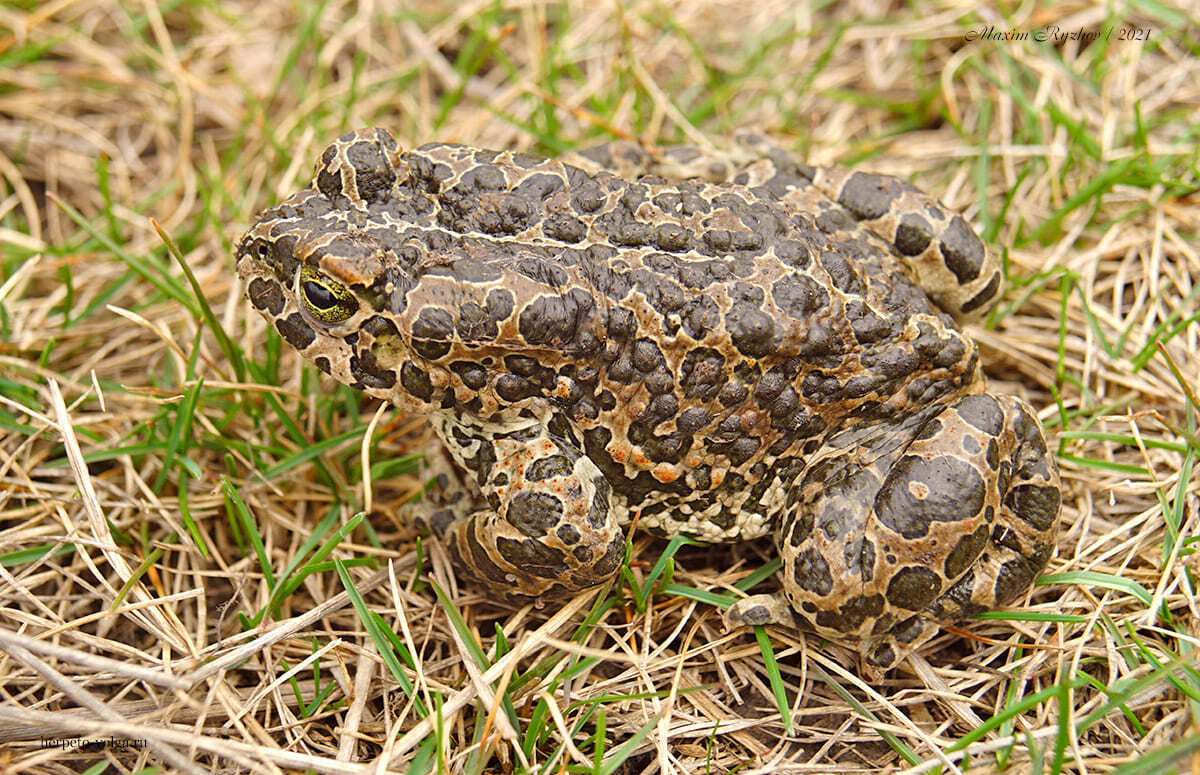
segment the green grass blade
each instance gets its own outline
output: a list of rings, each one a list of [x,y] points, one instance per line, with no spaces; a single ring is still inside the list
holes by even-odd
[[[753,628],[764,660],[766,673],[768,677],[774,699],[787,735],[794,735],[789,704],[787,698],[785,685],[768,635],[765,627],[760,625]]]
[[[273,589],[275,585],[274,575],[263,543],[256,524],[248,508],[235,487],[228,479],[221,477],[220,485],[226,500],[226,505],[235,521],[240,525],[242,533],[250,542],[256,555],[267,586]]]
[[[188,281],[197,303],[198,308],[204,322],[216,339],[220,349],[233,366],[238,382],[245,380],[246,368],[240,348],[235,347],[212,310],[195,276],[175,242],[161,227],[156,220],[151,219],[152,226],[163,241],[169,253],[180,267]]]

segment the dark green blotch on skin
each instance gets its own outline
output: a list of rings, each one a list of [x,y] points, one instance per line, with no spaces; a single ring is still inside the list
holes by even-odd
[[[936,598],[941,589],[941,580],[938,574],[922,566],[908,566],[895,573],[889,583],[886,595],[889,603],[894,606],[913,611],[920,611]]]
[[[966,284],[978,278],[985,256],[985,249],[979,238],[962,217],[955,215],[941,236],[941,251],[944,262],[961,284]]]
[[[606,580],[614,574],[623,562],[625,555],[625,540],[622,534],[617,534],[607,547],[604,555],[591,567],[590,572],[592,579],[589,585],[593,585]]]
[[[644,373],[652,372],[665,364],[664,359],[657,345],[651,339],[641,338],[635,342],[632,355],[632,361],[635,368]]]
[[[899,181],[892,177],[862,172],[856,172],[851,175],[842,188],[837,201],[846,208],[859,220],[874,220],[885,214],[890,208],[893,201],[901,195],[902,191]]]
[[[503,289],[495,289],[488,293],[486,302],[489,315],[493,321],[498,322],[505,320],[511,315],[514,307],[514,299],[513,295],[510,291]]]
[[[493,561],[488,551],[478,543],[473,532],[468,532],[467,537],[468,549],[470,553],[470,558],[463,557],[458,551],[458,542],[452,541],[449,544],[452,559],[459,568],[469,568],[476,571],[480,574],[480,580],[494,582],[491,586],[495,589],[501,589],[505,586],[511,586],[506,572]],[[507,540],[520,546],[520,542],[512,541],[508,539],[500,539]],[[524,539],[532,544],[533,539]]]
[[[835,611],[819,611],[816,618],[817,625],[835,630],[844,633],[850,633],[856,630],[867,620],[878,616],[882,613],[884,601],[880,594],[868,596],[857,596],[849,599]]]
[[[867,291],[860,276],[852,264],[843,256],[837,253],[827,251],[820,256],[820,263],[828,273],[835,287],[847,294],[856,295],[862,295]]]
[[[449,340],[454,329],[452,316],[446,310],[436,307],[425,307],[419,313],[412,326],[412,334],[413,338],[442,342]]]
[[[513,403],[539,394],[537,386],[525,379],[516,375],[506,374],[499,377],[496,382],[496,392],[503,400]]]
[[[944,566],[945,575],[949,579],[956,579],[965,572],[980,554],[987,542],[988,536],[988,526],[984,524],[971,533],[961,537],[947,557]]]
[[[919,255],[927,249],[932,239],[932,230],[928,221],[918,213],[910,213],[903,216],[898,226],[894,244],[902,255],[911,256]]]
[[[967,520],[977,515],[984,505],[984,483],[978,471],[967,462],[948,456],[941,456],[927,460],[914,455],[907,455],[894,464],[875,499],[875,510],[881,522],[891,529],[910,539],[926,536],[933,521],[950,522]],[[925,498],[917,498],[911,493],[910,484],[920,484],[929,491]]]
[[[569,546],[577,543],[580,538],[579,530],[572,525],[568,524],[563,524],[557,528],[556,533],[560,541]]]
[[[401,368],[401,384],[411,395],[428,402],[432,398],[433,388],[428,373],[410,361],[406,361]]]
[[[458,307],[458,318],[456,326],[456,330],[460,339],[465,342],[482,342],[494,339],[498,332],[496,324],[491,318],[487,310],[472,302],[467,302]]]
[[[892,328],[888,320],[877,314],[861,300],[855,300],[848,302],[845,308],[846,315],[856,340],[860,344],[871,344],[887,338],[891,334]]]
[[[336,154],[336,148],[331,146],[323,155],[321,167],[316,176],[317,189],[326,197],[331,200],[335,200],[342,195],[342,182],[340,172],[331,170],[329,164]]]
[[[807,591],[823,596],[827,595],[832,591],[833,581],[828,564],[816,549],[810,548],[797,554],[794,561],[793,579],[797,586]]]
[[[390,320],[382,316],[376,315],[365,321],[362,326],[362,331],[371,335],[375,340],[399,339],[399,332],[395,324]]]
[[[547,493],[539,492],[522,491],[515,494],[509,502],[506,515],[508,521],[525,535],[534,538],[541,538],[563,518],[563,504],[559,499]]]
[[[784,241],[775,245],[774,250],[776,257],[785,264],[798,269],[805,269],[810,261],[810,255],[808,249],[804,243],[797,241]]]
[[[485,386],[487,381],[487,371],[475,362],[467,361],[454,361],[448,366],[452,371],[459,376],[465,386],[473,390],[478,390]]]
[[[559,191],[563,190],[563,181],[559,176],[543,173],[536,173],[525,178],[512,192],[523,198],[541,200],[547,199]]]
[[[982,307],[992,301],[995,297],[999,289],[1001,281],[1001,273],[997,271],[982,290],[969,300],[962,305],[962,314],[968,314]]]
[[[889,379],[896,379],[905,377],[917,370],[920,365],[920,360],[917,355],[901,347],[897,347],[877,353],[866,353],[861,357],[864,365]]]
[[[890,668],[896,660],[896,655],[892,646],[886,643],[878,646],[869,656],[868,660],[872,665],[882,668]]]
[[[316,335],[300,313],[295,312],[286,318],[276,318],[275,323],[276,329],[292,347],[301,352],[307,348],[315,339]]]
[[[1004,415],[997,401],[992,396],[985,394],[976,394],[961,399],[954,407],[962,419],[972,426],[983,432],[993,436],[998,436],[1003,429]]]
[[[759,438],[745,437],[734,440],[729,449],[728,456],[733,465],[738,466],[750,459],[759,448],[761,444]]]
[[[450,350],[451,344],[447,339],[430,340],[414,337],[412,344],[413,350],[423,357],[429,360],[437,360],[446,355]]]
[[[885,633],[889,632],[895,623],[896,619],[892,613],[888,612],[877,618],[872,627],[871,631],[871,635],[876,637]]]
[[[565,476],[571,474],[573,470],[569,460],[565,456],[559,455],[553,455],[548,457],[537,459],[526,468],[525,478],[530,481],[541,481],[556,476]]]
[[[927,421],[921,428],[913,440],[925,440],[930,439],[944,431],[941,421],[935,417]]]
[[[365,203],[373,203],[384,199],[389,195],[396,178],[378,143],[370,141],[354,142],[347,150],[346,157],[355,171],[355,184],[359,194]]]
[[[680,386],[686,399],[697,398],[703,401],[712,400],[728,378],[724,371],[725,357],[714,349],[701,347],[688,350],[680,367]]]
[[[272,240],[269,249],[270,262],[274,267],[277,279],[284,283],[284,287],[289,287],[295,276],[299,263],[294,254],[296,238],[288,234],[283,234]]]
[[[393,387],[396,381],[395,373],[378,365],[373,351],[366,350],[350,357],[350,372],[363,386],[371,388],[386,389]]]
[[[874,543],[865,538],[854,539],[845,543],[845,560],[847,569],[852,573],[859,576],[863,582],[870,582],[873,578],[875,559]]]
[[[946,591],[929,609],[929,616],[939,620],[946,620],[966,617],[987,609],[971,600],[975,586],[975,574],[974,570],[969,570]]]
[[[995,439],[990,439],[987,444],[985,457],[986,462],[990,469],[997,469],[999,466],[999,447]]]
[[[260,277],[252,279],[248,289],[248,295],[254,306],[275,316],[280,314],[284,306],[284,297],[278,283],[269,281]]]
[[[610,503],[611,488],[608,482],[602,478],[597,478],[594,482],[595,490],[587,518],[589,526],[598,530],[603,527],[608,518]]]
[[[997,604],[1002,605],[1008,604],[1025,592],[1033,582],[1034,574],[1025,560],[1016,559],[1004,563],[999,569],[995,583],[994,592]]]
[[[676,427],[682,432],[688,434],[693,434],[699,431],[708,424],[711,418],[711,413],[707,408],[701,407],[692,407],[683,411],[676,419]]]
[[[791,523],[788,535],[789,544],[794,547],[797,547],[811,535],[814,525],[814,518],[811,511],[807,509],[801,509],[796,515]],[[788,506],[792,505],[790,497]]]
[[[762,310],[747,304],[734,307],[726,317],[725,323],[735,347],[746,357],[760,358],[769,354],[773,349],[776,330],[775,321]]]
[[[571,216],[564,214],[555,214],[548,217],[544,223],[543,228],[547,237],[570,243],[578,243],[583,240],[587,232],[586,227],[583,222]]]
[[[1006,496],[1006,505],[1022,519],[1039,530],[1044,531],[1049,529],[1057,518],[1061,505],[1061,491],[1057,488],[1048,486],[1044,487],[1031,484],[1021,484],[1011,489]]]
[[[560,296],[552,295],[540,296],[531,301],[520,313],[518,322],[520,333],[527,343],[534,346],[542,345],[559,346],[573,342],[583,324],[589,317],[594,307],[594,302],[589,293],[576,289]]]
[[[914,615],[896,625],[892,630],[892,634],[899,642],[907,644],[912,642],[918,638],[924,629],[924,623],[920,616]]]
[[[687,250],[691,242],[691,233],[680,224],[663,224],[655,228],[654,237],[654,243],[660,250],[671,251],[682,251]]]
[[[532,538],[517,540],[500,537],[497,541],[497,549],[501,555],[516,568],[539,578],[556,579],[563,577],[567,570],[564,554],[561,550],[546,545]]]

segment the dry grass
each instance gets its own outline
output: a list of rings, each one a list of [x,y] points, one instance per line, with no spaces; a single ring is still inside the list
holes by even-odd
[[[409,771],[780,772],[1138,772],[1200,771],[1200,676],[1196,665],[1197,407],[1200,361],[1197,153],[1200,93],[1194,6],[1118,5],[1113,16],[1072,2],[1003,20],[997,14],[918,2],[885,20],[848,6],[807,11],[782,2],[548,6],[519,0],[398,9],[387,3],[125,3],[64,0],[0,7],[0,771],[39,773],[165,766],[170,771]],[[1029,398],[1057,443],[1066,490],[1063,533],[1049,576],[1015,612],[939,638],[875,686],[848,670],[850,651],[785,631],[723,633],[708,593],[722,594],[770,559],[769,542],[724,549],[679,548],[670,580],[641,607],[635,590],[676,546],[636,537],[627,584],[558,609],[507,611],[456,585],[442,553],[392,516],[417,483],[409,457],[424,437],[421,419],[398,418],[303,366],[241,299],[229,247],[255,211],[301,185],[321,145],[348,127],[388,125],[406,145],[437,139],[552,152],[622,133],[654,142],[706,142],[743,126],[767,130],[813,162],[844,161],[906,176],[968,214],[1009,260],[1010,294],[987,328],[976,329],[994,385]],[[1130,21],[1151,32],[1150,41],[967,41],[968,30],[1097,29]],[[212,320],[151,226],[152,218],[177,242],[213,313]],[[43,738],[114,738],[89,750],[44,748]]]

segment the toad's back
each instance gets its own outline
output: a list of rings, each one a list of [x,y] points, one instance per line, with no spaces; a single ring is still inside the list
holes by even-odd
[[[250,237],[296,254],[278,280],[290,285],[298,265],[313,261],[366,300],[347,329],[379,343],[332,343],[300,337],[320,367],[399,404],[451,407],[482,417],[536,400],[547,401],[583,434],[586,450],[652,528],[660,526],[657,514],[691,499],[702,523],[669,525],[707,538],[742,537],[736,514],[746,505],[705,491],[753,486],[780,457],[798,457],[804,444],[853,419],[878,420],[904,414],[959,389],[975,377],[974,348],[911,282],[905,268],[869,234],[828,234],[781,195],[813,186],[793,170],[765,167],[756,186],[723,186],[694,181],[670,184],[652,177],[633,182],[522,154],[435,144],[391,157],[381,144],[358,142],[329,148],[312,189],[269,212]],[[298,309],[284,328],[302,331],[309,326]],[[753,532],[765,530],[773,515],[758,514]]]

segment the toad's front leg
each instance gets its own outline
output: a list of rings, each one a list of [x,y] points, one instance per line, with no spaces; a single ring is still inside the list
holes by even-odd
[[[565,595],[603,583],[616,574],[624,557],[625,540],[610,502],[611,488],[595,464],[568,440],[550,433],[537,419],[502,424],[451,416],[434,416],[434,426],[453,459],[479,491],[480,498],[461,499],[458,511],[440,531],[458,568],[484,586],[489,593],[507,599]]]

